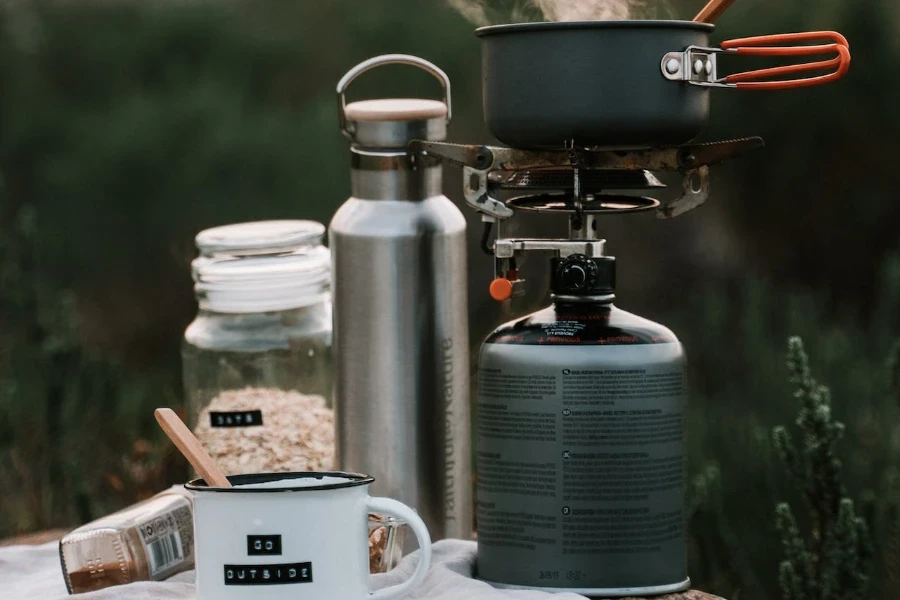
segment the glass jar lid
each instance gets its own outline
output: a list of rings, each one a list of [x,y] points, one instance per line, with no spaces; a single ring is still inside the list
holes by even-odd
[[[237,256],[278,253],[313,245],[321,244],[325,231],[325,226],[318,222],[307,220],[267,220],[226,225],[205,230],[196,235],[195,242],[202,256],[211,256],[222,254]]]
[[[313,221],[261,221],[222,226],[200,232],[195,240],[201,255],[192,262],[192,269],[196,296],[201,309],[224,313],[248,313],[287,310],[316,304],[326,299],[329,293],[331,271],[329,250],[321,244],[325,229],[324,225]]]

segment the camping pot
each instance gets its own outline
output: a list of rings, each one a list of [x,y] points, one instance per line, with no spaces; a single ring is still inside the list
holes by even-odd
[[[548,22],[498,25],[476,29],[482,46],[483,110],[487,126],[496,138],[514,148],[561,148],[572,142],[581,146],[643,148],[686,143],[696,137],[706,125],[709,113],[709,88],[761,90],[797,88],[827,83],[841,78],[849,69],[850,57],[848,40],[836,32],[811,32],[753,37],[726,41],[715,47],[708,46],[713,25],[686,21],[645,21]],[[835,58],[720,76],[718,58],[728,54],[786,57],[833,54]],[[798,79],[777,79],[794,74],[827,70],[827,74]],[[816,41],[816,45],[795,45]]]

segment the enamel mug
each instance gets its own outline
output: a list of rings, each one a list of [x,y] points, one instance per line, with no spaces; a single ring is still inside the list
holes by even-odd
[[[194,495],[195,566],[197,600],[365,600],[385,600],[401,595],[421,583],[430,564],[431,540],[425,524],[412,509],[395,500],[368,496],[368,488],[373,480],[371,476],[339,472],[295,472],[228,476],[232,488],[211,488],[200,478],[185,485]],[[417,537],[420,550],[420,560],[412,577],[398,585],[373,592],[369,589],[368,513],[378,513],[396,517],[406,522]]]

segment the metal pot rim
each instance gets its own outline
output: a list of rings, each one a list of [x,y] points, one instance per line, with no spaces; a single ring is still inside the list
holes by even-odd
[[[521,32],[552,30],[585,29],[618,29],[622,28],[645,29],[661,29],[694,30],[706,32],[712,32],[715,26],[711,24],[677,20],[627,20],[625,21],[584,21],[520,23],[493,25],[477,28],[474,33],[480,37],[498,34]]]

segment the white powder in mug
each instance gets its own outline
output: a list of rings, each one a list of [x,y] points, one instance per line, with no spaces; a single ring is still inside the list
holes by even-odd
[[[324,486],[334,484],[343,484],[353,480],[345,477],[322,476],[320,477],[304,477],[288,478],[265,482],[244,484],[239,485],[234,487],[254,489],[271,489],[300,488]]]
[[[332,469],[335,444],[333,410],[327,407],[324,397],[271,388],[248,388],[225,391],[214,398],[200,413],[194,432],[207,451],[226,474],[302,471],[327,471]],[[262,414],[262,426],[212,427],[211,412],[236,412],[259,410]]]

